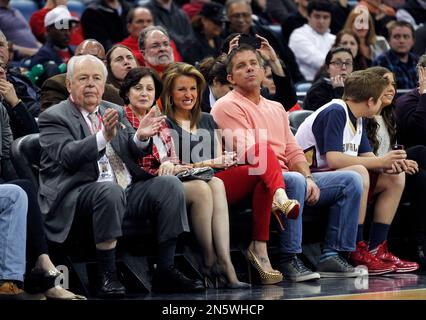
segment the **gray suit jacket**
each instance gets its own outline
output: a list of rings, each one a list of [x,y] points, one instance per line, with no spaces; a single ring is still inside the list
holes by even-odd
[[[40,130],[40,143],[42,150],[40,168],[40,176],[39,201],[42,212],[45,216],[46,233],[49,240],[62,243],[66,240],[72,224],[79,194],[82,186],[97,181],[99,174],[97,161],[106,151],[98,152],[97,148],[96,135],[90,133],[89,129],[81,113],[68,99],[56,105],[41,113],[38,121]],[[133,141],[134,130],[124,116],[123,108],[117,105],[102,100],[99,109],[101,116],[108,107],[119,111],[119,119],[120,123],[117,127],[117,135],[111,142],[112,147],[126,165],[132,177],[132,182],[149,179],[154,177],[140,168],[137,164],[137,158],[151,151],[141,152]]]

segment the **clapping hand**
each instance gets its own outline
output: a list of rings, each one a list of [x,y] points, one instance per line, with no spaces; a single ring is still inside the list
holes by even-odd
[[[103,129],[103,134],[105,138],[108,142],[112,140],[115,136],[117,132],[116,124],[117,126],[118,122],[118,111],[114,109],[110,108],[107,108],[105,112],[102,119],[104,128]]]
[[[156,110],[155,108],[151,108],[151,109],[140,122],[138,128],[136,132],[137,138],[142,141],[157,134],[160,130],[165,121],[166,116],[162,115],[158,116],[156,116]]]

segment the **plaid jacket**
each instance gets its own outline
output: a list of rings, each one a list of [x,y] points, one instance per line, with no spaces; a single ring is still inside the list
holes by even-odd
[[[148,172],[154,175],[158,175],[158,170],[162,162],[169,161],[176,164],[179,163],[179,159],[177,158],[172,137],[169,131],[170,130],[166,123],[164,123],[160,130],[158,136],[163,144],[166,151],[166,156],[162,160],[157,146],[154,142],[152,148],[152,153],[144,157],[141,157],[138,161],[139,166]],[[137,115],[135,115],[130,107],[126,105],[124,108],[126,116],[133,128],[138,129],[140,121]]]
[[[418,57],[410,52],[409,54],[408,63],[403,63],[393,51],[394,50],[389,50],[376,58],[372,65],[385,67],[395,74],[396,79],[397,89],[413,89],[417,87],[417,75],[416,66],[418,61]]]

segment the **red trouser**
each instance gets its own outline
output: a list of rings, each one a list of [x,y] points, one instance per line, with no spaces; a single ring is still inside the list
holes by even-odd
[[[274,152],[268,144],[262,143],[261,145],[255,144],[246,154],[246,159],[253,160],[253,151],[257,159],[261,155],[262,161],[266,161],[266,168],[262,174],[254,175],[249,173],[249,169],[257,167],[259,162],[250,161],[251,164],[243,165],[232,167],[217,173],[214,175],[223,181],[225,186],[228,204],[232,205],[242,201],[248,196],[252,195],[252,211],[253,221],[252,240],[269,241],[269,229],[272,203],[275,192],[278,188],[285,188],[281,167]]]

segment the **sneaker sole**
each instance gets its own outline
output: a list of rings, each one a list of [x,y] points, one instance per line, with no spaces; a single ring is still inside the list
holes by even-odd
[[[412,272],[417,270],[420,268],[418,267],[413,267],[409,268],[399,268],[394,272],[399,273]]]
[[[315,272],[307,275],[295,277],[291,278],[292,277],[286,277],[284,273],[284,279],[287,279],[294,282],[302,282],[307,281],[316,280],[321,278],[320,274]]]
[[[376,275],[380,275],[388,273],[391,273],[395,271],[395,269],[385,270],[372,270],[368,269],[368,274],[373,276]]]
[[[351,278],[361,276],[363,275],[359,272],[346,272],[348,273],[340,272],[319,272],[321,278]]]

